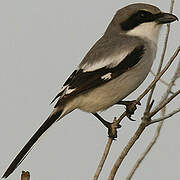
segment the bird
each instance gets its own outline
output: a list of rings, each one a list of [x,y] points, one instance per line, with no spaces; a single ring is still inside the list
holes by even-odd
[[[158,7],[150,4],[140,3],[135,3],[122,8],[117,11],[101,38],[99,39],[89,51],[77,67],[65,82],[57,95],[53,100],[52,103],[56,102],[56,103],[51,113],[47,119],[34,134],[15,158],[5,172],[2,178],[7,178],[21,163],[30,151],[36,142],[50,126],[61,119],[66,115],[76,109],[79,109],[86,112],[91,113],[95,116],[109,129],[111,124],[103,118],[97,113],[103,111],[116,104],[124,104],[128,106],[128,103],[123,103],[123,99],[138,88],[145,79],[150,71],[151,67],[156,56],[157,46],[159,33],[162,25],[176,21],[178,19],[175,15],[161,11]]]

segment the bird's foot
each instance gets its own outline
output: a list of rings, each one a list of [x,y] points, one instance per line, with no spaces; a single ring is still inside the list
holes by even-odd
[[[121,125],[117,122],[116,117],[113,123],[109,123],[108,128],[107,126],[108,130],[108,134],[109,138],[113,139],[113,141],[116,137],[117,139],[117,129],[121,128]]]
[[[132,100],[134,101],[119,101],[117,104],[125,105],[126,106],[126,110],[127,114],[126,116],[127,116],[129,120],[134,121],[136,121],[130,117],[134,114],[134,113],[137,108],[136,104],[137,105],[141,105],[141,104],[139,101],[137,104],[136,100]]]
[[[101,121],[106,128],[108,128],[108,134],[109,138],[115,139],[116,137],[117,139],[117,129],[121,128],[121,126],[118,122],[117,120],[116,122],[116,117],[113,122],[114,123],[111,123],[105,120],[97,113],[92,113],[93,115]]]

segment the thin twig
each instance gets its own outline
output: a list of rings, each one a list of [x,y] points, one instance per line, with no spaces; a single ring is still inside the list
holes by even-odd
[[[164,85],[168,86],[170,84],[168,83],[162,79],[158,80],[164,84]],[[152,70],[150,71],[153,76],[157,76],[156,75]]]
[[[142,153],[138,159],[130,172],[126,178],[126,180],[130,180],[141,163],[149,152],[154,144],[155,144],[159,136],[163,123],[159,123],[155,134],[154,137],[147,147],[145,151]]]
[[[148,124],[147,121],[148,123],[147,119],[145,119],[147,117],[142,117],[144,118],[141,123],[138,129],[125,147],[116,161],[112,169],[108,178],[108,180],[113,180],[117,171],[121,164],[124,159],[130,150],[131,148],[139,138],[142,133],[145,129]],[[161,109],[166,106],[167,102],[169,102],[171,98],[171,100],[176,96],[171,96],[165,104]],[[159,130],[158,134],[160,133],[160,131],[162,124],[160,127],[159,125]],[[180,93],[180,89],[179,91],[176,91],[178,92],[174,94]],[[158,137],[159,135],[157,135],[157,139]],[[156,138],[155,142],[157,140]],[[149,152],[148,150],[147,154]],[[149,148],[151,148],[150,146]]]
[[[148,117],[150,118],[154,116],[156,114],[164,107],[169,103],[177,96],[180,94],[180,90],[177,91],[171,96],[167,99],[161,104],[159,104],[159,105],[156,109],[149,113]]]
[[[149,124],[152,124],[163,121],[175,115],[180,112],[180,108],[176,109],[178,110],[175,110],[172,112],[165,116],[151,121]]]
[[[180,69],[179,66],[180,68],[180,58],[179,60],[178,67],[177,68],[174,75],[173,76],[170,82],[167,90],[165,94],[162,98],[159,104],[163,103],[164,100],[167,99],[168,95],[172,92],[172,88],[175,84],[175,81],[179,78],[178,74]],[[174,92],[173,93],[174,95]]]
[[[99,164],[95,173],[94,178],[93,180],[97,180],[101,172],[106,159],[107,159],[107,157],[109,153],[113,140],[112,138],[108,138],[108,142],[107,143],[101,159]],[[113,122],[117,121],[116,120],[116,118],[114,118]]]
[[[177,74],[177,78],[180,78],[180,58],[179,60],[178,69]]]
[[[103,167],[105,161],[109,152],[111,145],[113,141],[113,139],[112,138],[108,138],[108,141],[105,148],[102,158],[99,164],[95,174],[94,176],[94,180],[97,180]]]
[[[146,127],[146,125],[145,121],[142,121],[139,127],[133,136],[129,141],[127,145],[125,147],[116,161],[112,169],[108,178],[108,180],[113,180],[117,171],[121,164],[124,159],[130,150],[131,148],[138,139]]]

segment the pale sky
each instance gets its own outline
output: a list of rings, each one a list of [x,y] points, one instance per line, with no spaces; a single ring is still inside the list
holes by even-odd
[[[1,86],[0,90],[1,94],[0,106],[1,112],[0,140],[1,144],[0,153],[0,177],[28,140],[44,121],[51,111],[53,107],[50,103],[59,90],[66,79],[72,72],[95,42],[101,37],[116,11],[121,8],[131,3],[140,2],[150,3],[156,5],[164,11],[169,11],[170,0],[151,0],[137,1],[131,0],[121,1],[116,0],[112,1],[96,0],[87,1],[83,0],[70,1],[66,0],[14,0],[0,0],[0,7],[0,78]],[[103,152],[107,139],[107,131],[99,121],[90,114],[76,110],[57,123],[43,136],[20,166],[15,171],[9,178],[9,180],[19,180],[22,169],[30,171],[32,180],[89,180],[93,179],[94,174]],[[133,177],[133,180],[150,180],[154,179],[173,180],[179,180],[180,154],[179,128],[180,124],[179,118],[180,114],[178,114],[165,123],[160,136],[159,140]],[[99,180],[105,180],[109,174],[112,166],[119,155],[121,151],[135,131],[140,123],[140,118],[146,103],[143,99],[142,104],[136,112],[133,118],[138,120],[135,122],[129,122],[126,117],[122,123],[122,127],[118,132],[118,138],[114,142],[111,150]],[[118,171],[115,180],[124,180],[130,170],[141,153],[150,141],[152,137],[157,125],[153,125],[145,130],[142,136],[131,150]],[[172,25],[168,50],[165,61],[166,62],[180,43],[180,24],[177,22]],[[102,114],[105,119],[111,121],[114,116],[119,116],[124,109],[122,106],[114,106]],[[149,75],[145,82],[133,93],[126,99],[130,100],[134,99],[146,88],[149,82],[153,79],[153,75]],[[164,28],[161,33],[157,57],[154,64],[153,69],[157,69],[157,65],[161,51],[166,28]],[[161,84],[155,94],[156,103],[163,94],[165,87]],[[180,96],[175,101],[175,102],[168,106],[168,112],[178,107],[180,103]],[[180,18],[180,1],[176,0],[174,13]],[[177,59],[168,74],[163,79],[167,81],[175,68],[177,64]],[[177,81],[175,90],[180,87],[180,81]]]

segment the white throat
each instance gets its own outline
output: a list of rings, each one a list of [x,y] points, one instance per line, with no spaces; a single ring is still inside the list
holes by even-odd
[[[152,41],[156,44],[157,44],[159,34],[161,26],[162,25],[158,25],[154,22],[147,22],[149,23],[144,23],[127,32],[128,35],[141,37],[142,38],[146,38]]]

